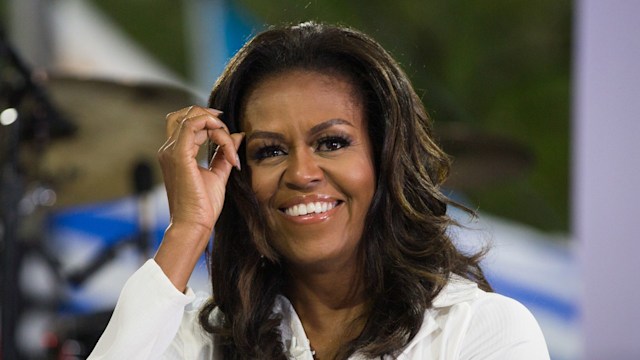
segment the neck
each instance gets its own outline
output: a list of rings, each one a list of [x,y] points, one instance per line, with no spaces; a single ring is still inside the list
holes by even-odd
[[[362,275],[356,266],[340,266],[329,270],[325,269],[317,270],[294,268],[290,269],[289,283],[287,287],[287,294],[301,321],[312,346],[316,352],[316,359],[331,359],[335,357],[340,347],[360,334],[366,321],[366,316],[369,306],[362,282]]]

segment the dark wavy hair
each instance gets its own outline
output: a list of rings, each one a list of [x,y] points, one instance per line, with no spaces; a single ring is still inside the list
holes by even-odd
[[[446,213],[447,205],[456,205],[440,192],[440,186],[448,174],[450,160],[433,140],[431,122],[420,99],[416,94],[404,72],[389,54],[373,39],[352,29],[315,23],[304,23],[300,25],[272,28],[255,36],[232,58],[212,90],[208,106],[224,111],[223,120],[232,132],[239,131],[247,95],[263,79],[293,70],[315,71],[345,77],[353,83],[363,101],[376,171],[376,189],[365,222],[359,252],[363,266],[361,273],[367,298],[372,300],[370,310],[366,315],[364,328],[358,337],[342,346],[338,357],[345,358],[357,351],[368,356],[397,355],[419,331],[426,311],[453,273],[471,280],[485,290],[491,289],[479,266],[480,254],[467,255],[456,249],[446,230],[455,223]],[[279,330],[280,318],[271,312],[276,296],[283,293],[286,280],[284,265],[270,242],[266,221],[251,187],[251,171],[246,165],[241,172],[233,171],[228,182],[224,207],[215,227],[215,236],[209,257],[213,296],[200,313],[200,323],[215,339],[225,359],[285,359]],[[243,165],[245,152],[242,144],[239,152]],[[215,308],[219,309],[221,316],[211,316]]]

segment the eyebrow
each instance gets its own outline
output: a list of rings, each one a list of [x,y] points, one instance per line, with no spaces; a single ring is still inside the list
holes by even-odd
[[[355,126],[348,121],[343,119],[337,118],[333,119],[331,119],[321,123],[314,126],[310,129],[310,135],[314,135],[333,126],[338,125],[347,125],[353,127]]]
[[[284,142],[284,137],[282,134],[273,132],[265,131],[254,131],[249,134],[246,139],[247,143],[255,139],[268,139],[280,141]]]
[[[310,135],[314,135],[333,126],[338,125],[347,125],[353,127],[355,126],[348,121],[340,118],[331,119],[316,125],[312,127],[309,131]],[[264,131],[259,131],[259,130],[250,133],[247,137],[247,142],[256,139],[268,139],[280,141],[285,141],[284,135],[276,132]]]

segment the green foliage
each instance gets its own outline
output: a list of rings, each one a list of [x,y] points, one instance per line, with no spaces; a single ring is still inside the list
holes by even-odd
[[[188,73],[187,66],[184,19],[182,1],[168,0],[91,0],[145,49],[174,71],[184,76]]]

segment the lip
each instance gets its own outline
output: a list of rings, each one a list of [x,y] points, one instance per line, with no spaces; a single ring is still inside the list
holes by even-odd
[[[310,194],[310,195],[290,197],[278,207],[278,213],[287,220],[299,224],[311,224],[325,221],[335,213],[341,206],[345,202],[330,195],[316,194]],[[318,214],[314,213],[298,216],[289,216],[282,210],[298,204],[307,204],[313,202],[331,202],[336,203],[335,207],[323,213]]]

